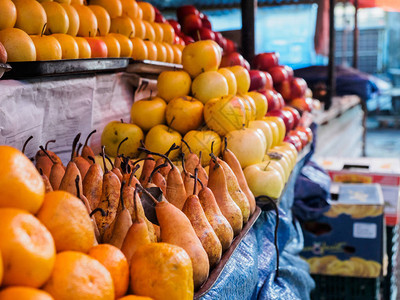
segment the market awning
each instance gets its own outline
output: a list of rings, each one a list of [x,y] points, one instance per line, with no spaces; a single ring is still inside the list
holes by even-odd
[[[358,0],[358,7],[361,8],[368,8],[379,7],[387,11],[400,11],[400,1],[398,0]],[[356,1],[354,0],[349,1],[353,3]]]

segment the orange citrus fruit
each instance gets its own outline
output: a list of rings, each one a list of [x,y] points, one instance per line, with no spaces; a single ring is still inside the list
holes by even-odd
[[[74,251],[65,251],[57,254],[53,271],[49,279],[43,288],[46,291],[52,295],[56,300],[69,300],[73,299],[88,300],[110,300],[114,299],[114,291],[112,279],[108,270],[99,262],[95,259],[83,253]]]
[[[45,191],[44,183],[41,176],[31,161],[19,150],[9,146],[1,145],[0,150],[1,163],[0,166],[0,207],[13,207],[27,210],[32,213],[36,213],[42,204]]]
[[[128,289],[129,281],[129,265],[127,260],[125,256],[121,251],[121,250],[114,246],[109,244],[101,244],[91,248],[87,254],[100,262],[110,273],[113,280],[114,285],[115,297],[117,298],[125,295]]]
[[[0,253],[0,286],[1,286],[3,275],[3,262],[1,254],[1,250]]]
[[[37,214],[38,219],[46,226],[53,236],[56,246],[57,252],[68,250],[73,250],[87,253],[94,244],[96,239],[94,232],[93,224],[82,201],[70,193],[63,191],[54,191],[46,194],[45,199],[41,208]]]
[[[193,272],[191,260],[187,253],[181,247],[165,243],[152,243],[139,247],[133,256],[131,263],[131,288],[134,294],[138,295],[151,297],[156,300],[178,299],[185,300],[193,299],[193,292],[194,288],[193,281]]]
[[[118,300],[152,300],[152,298],[143,296],[129,295],[125,296],[121,298],[118,298]]]
[[[14,287],[9,287],[5,289],[0,292],[0,300],[14,300],[18,299],[29,300],[54,300],[54,299],[51,295],[44,291],[35,288],[19,286],[12,286]]]
[[[0,249],[3,261],[3,266],[5,271],[2,284],[6,286],[13,285],[20,285],[34,287],[40,287],[47,281],[53,269],[55,257],[55,250],[54,241],[50,233],[42,223],[35,217],[26,211],[13,208],[2,208],[0,211]]]

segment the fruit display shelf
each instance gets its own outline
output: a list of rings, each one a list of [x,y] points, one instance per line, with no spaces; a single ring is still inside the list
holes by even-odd
[[[0,63],[0,78],[2,78],[2,76],[3,76],[5,72],[9,72],[12,69],[10,65],[8,64]]]
[[[181,70],[183,65],[170,63],[162,62],[147,60],[136,60],[130,59],[129,64],[126,70],[129,73],[144,74],[147,76],[149,75],[158,76],[161,72],[166,71]]]
[[[17,79],[37,77],[77,74],[87,74],[91,73],[124,71],[127,67],[129,62],[129,58],[92,58],[90,59],[75,59],[43,61],[21,62],[13,62],[9,63],[12,68],[9,72],[5,73],[3,79]]]
[[[218,279],[225,267],[228,261],[238,246],[257,220],[261,213],[261,209],[256,205],[256,209],[242,230],[234,239],[231,245],[223,255],[220,261],[214,268],[211,272],[207,280],[194,295],[194,299],[200,299],[204,295],[212,288],[214,284]]]

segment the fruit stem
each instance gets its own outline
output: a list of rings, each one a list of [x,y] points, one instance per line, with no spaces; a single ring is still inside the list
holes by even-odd
[[[92,211],[89,215],[91,218],[96,212],[100,212],[103,217],[107,216],[106,215],[106,213],[102,208],[98,207],[96,209],[92,210]]]
[[[195,173],[194,176],[194,182],[193,195],[196,195],[197,189],[197,182],[198,172],[198,168],[195,168],[194,173]]]
[[[128,181],[128,186],[131,186],[132,180],[133,180],[134,172],[131,172],[131,174]]]
[[[81,134],[82,133],[78,133],[74,139],[73,142],[72,147],[71,158],[71,162],[75,156],[76,153],[75,153],[77,142],[78,144]]]
[[[45,149],[48,150],[48,144],[50,143],[54,143],[57,141],[55,140],[51,140],[47,141],[45,145]]]
[[[168,157],[168,156],[165,155],[160,153],[153,152],[144,147],[139,147],[138,150],[144,152],[148,154],[160,156],[166,159],[166,160],[171,166],[171,168],[174,168],[174,166],[172,162]]]
[[[211,149],[211,151],[210,155],[214,153],[213,152],[214,141],[212,141],[211,147],[210,151]]]
[[[28,143],[32,138],[33,140],[33,136],[29,136],[31,137],[27,137],[29,138],[24,142],[22,150],[22,153],[25,153],[26,147]]]
[[[135,174],[138,169],[140,169],[140,165],[135,165],[135,166],[132,170],[131,168],[131,173],[134,174]]]
[[[202,182],[199,178],[197,178],[197,182],[199,182],[203,190],[204,187],[204,184]],[[192,175],[190,175],[191,178],[196,178]]]
[[[164,167],[168,166],[168,163],[164,163],[160,165],[154,168],[154,169],[150,175],[149,180],[150,184],[152,181],[152,179],[155,173],[160,169]]]
[[[155,199],[153,195],[142,186],[138,183],[136,185],[136,189],[140,188],[155,204],[156,204],[160,203]]]
[[[224,137],[224,153],[227,149],[227,137]]]
[[[139,223],[137,208],[136,198],[138,191],[138,190],[136,187],[134,190],[133,201],[134,199],[134,205],[135,221],[137,223]]]
[[[187,175],[188,172],[187,171],[185,167],[185,161],[184,157],[185,159],[185,155],[182,151],[181,155],[182,167],[182,168],[185,175]]]
[[[192,153],[191,147],[189,145],[183,138],[181,140],[187,147],[190,153]]]
[[[122,118],[120,119],[121,123],[125,123],[124,122]]]
[[[105,158],[105,147],[106,146],[102,145],[102,149],[101,156],[102,156],[103,162],[105,173],[108,173],[109,171],[106,165]]]
[[[105,158],[108,160],[111,165],[112,169],[114,169],[114,164],[111,159],[110,157],[105,154]]]
[[[269,166],[271,162],[271,160],[269,160],[265,168],[264,169],[265,172]]]
[[[199,157],[198,155],[199,161],[197,166],[199,166],[201,163],[202,155],[202,151],[199,151]]]
[[[51,161],[53,164],[57,164],[56,163],[46,150],[42,147],[44,146],[39,146],[39,147]]]
[[[43,176],[43,172],[42,168],[39,168],[39,172],[41,176]]]
[[[213,161],[218,168],[220,165],[217,160],[217,157],[212,153],[210,153],[210,155]]]
[[[152,157],[144,157],[146,158],[142,158],[137,160],[132,163],[133,166],[135,166],[141,161],[146,160],[150,160],[154,161],[154,158]]]
[[[83,145],[82,143],[79,143],[76,153],[77,153],[77,158],[79,156],[79,152]]]
[[[123,180],[121,184],[120,197],[121,204],[122,210],[125,210],[125,206],[123,198],[123,189],[126,183],[124,180]]]
[[[171,127],[175,119],[175,116],[173,116],[170,123],[168,125],[168,131],[170,134],[171,130]]]
[[[125,137],[119,144],[117,148],[117,156],[116,154],[117,158],[119,155],[119,151],[121,146],[124,142],[128,140],[128,137]]]
[[[44,32],[47,26],[47,23],[45,23],[42,28],[40,36],[42,37],[44,34]]]
[[[96,133],[97,130],[96,129],[94,130],[88,134],[87,138],[86,138],[84,146],[87,146],[88,144],[88,142],[91,136],[95,133]]]
[[[88,156],[88,159],[92,161],[94,165],[95,162],[95,160],[92,156]]]
[[[81,198],[81,192],[79,186],[79,182],[80,178],[78,174],[75,179],[75,184],[77,192],[77,197],[80,198]]]

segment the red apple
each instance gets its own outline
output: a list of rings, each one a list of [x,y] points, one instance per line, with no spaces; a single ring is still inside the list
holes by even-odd
[[[313,102],[311,98],[295,98],[289,102],[289,105],[299,110],[301,113],[305,111],[311,112],[312,110],[312,108]]]
[[[176,34],[180,33],[181,31],[181,25],[176,20],[172,19],[168,19],[167,21],[173,28]]]
[[[249,71],[250,79],[250,86],[249,91],[260,90],[265,88],[266,82],[267,81],[266,76],[264,72],[259,70],[251,70]]]
[[[165,18],[157,8],[153,6],[155,13],[155,22],[160,23],[165,23],[167,22]]]
[[[302,78],[294,77],[291,81],[290,83],[291,89],[290,99],[299,98],[304,98],[308,87],[306,81]]]
[[[296,128],[295,126],[295,130],[299,130],[304,132],[304,134],[305,132],[308,138],[308,142],[312,142],[313,138],[313,134],[312,130],[308,127],[297,126]]]
[[[89,37],[85,37],[89,44],[91,49],[91,58],[103,58],[107,57],[108,53],[108,49],[106,43],[102,40],[97,38]]]
[[[302,144],[302,148],[303,148],[307,145],[309,141],[308,142],[308,137],[306,133],[300,130],[293,129],[295,130],[291,130],[288,134],[288,136],[295,135],[297,135],[299,137]]]
[[[273,80],[271,75],[269,75],[271,74],[265,71],[263,71],[266,76],[266,82],[265,89],[267,89],[272,90],[273,88]]]
[[[288,142],[294,145],[297,151],[300,152],[302,148],[302,143],[300,139],[297,135],[289,135],[284,138],[284,142]]]
[[[191,5],[186,5],[179,7],[177,10],[177,18],[180,23],[186,16],[192,14],[197,15],[201,14],[200,13],[195,6]]]
[[[189,36],[185,35],[181,35],[183,36],[180,36],[183,41],[185,44],[186,45],[191,44],[189,43],[193,43],[195,42],[193,38]]]
[[[237,46],[235,42],[229,39],[226,39],[226,48],[224,48],[224,52],[227,53],[229,53],[237,51]]]
[[[274,110],[274,109],[278,109],[280,105],[279,100],[275,91],[271,90],[260,90],[257,92],[259,92],[264,95],[267,99],[268,103],[268,112]]]
[[[193,31],[191,35],[195,41],[204,40],[215,40],[215,35],[213,31],[207,28],[203,27],[199,29],[194,31]]]
[[[279,105],[278,109],[282,109],[286,104],[282,96],[279,92],[276,92],[277,97],[278,99]]]
[[[284,66],[274,66],[270,68],[269,67],[268,71],[271,75],[275,86],[279,84],[284,81],[289,79],[289,75],[287,71]]]
[[[250,71],[250,69],[251,67],[249,62],[245,59],[244,60],[244,65],[243,66],[248,70],[246,71]]]
[[[270,68],[278,65],[279,55],[278,53],[274,52],[270,52],[266,53],[261,53],[256,55],[253,60],[252,65],[254,69],[258,69],[261,70],[266,71]]]
[[[281,109],[288,111],[292,114],[294,119],[293,128],[296,128],[299,123],[301,117],[300,114],[297,109],[294,108],[290,106],[285,106]]]
[[[244,66],[244,60],[245,60],[241,54],[237,52],[229,52],[231,53],[223,54],[221,62],[220,67],[230,67],[236,65]]]
[[[290,97],[291,95],[291,83],[289,80],[285,80],[280,83],[275,85],[276,90],[281,94],[285,101],[286,99],[287,101],[291,99]]]
[[[215,40],[222,49],[224,49],[226,46],[226,40],[224,36],[219,32],[214,32],[215,36]]]
[[[209,21],[207,17],[201,19],[202,23],[202,25],[203,27],[208,29],[211,30],[212,30],[212,26],[210,21]]]
[[[279,117],[284,121],[286,129],[286,132],[289,132],[293,127],[294,119],[292,114],[288,111],[279,109],[277,109],[267,112],[267,116],[275,116]]]
[[[181,23],[182,29],[182,30],[185,34],[189,35],[193,32],[202,28],[202,24],[201,20],[199,16],[195,14],[191,14],[185,16]]]
[[[288,74],[290,80],[294,77],[294,73],[293,68],[289,67],[291,66],[284,65],[283,67],[284,67]]]

